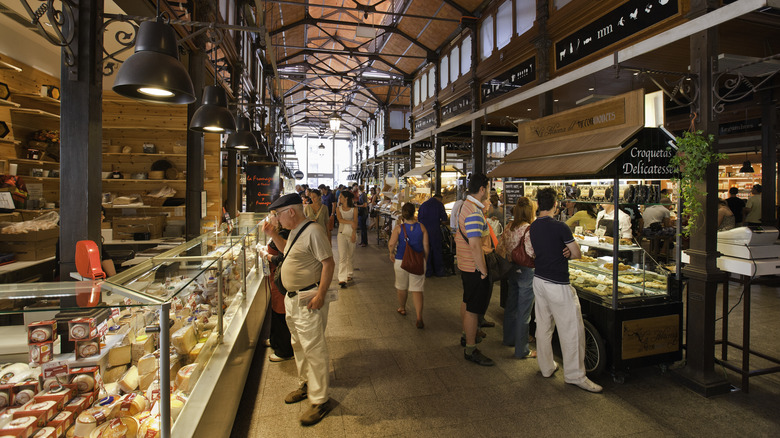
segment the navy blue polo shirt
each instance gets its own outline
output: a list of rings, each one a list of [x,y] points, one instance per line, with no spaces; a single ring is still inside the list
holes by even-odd
[[[541,216],[530,225],[529,234],[535,255],[535,277],[557,284],[569,284],[568,260],[563,255],[563,251],[567,244],[574,241],[571,230],[566,224],[548,216]]]

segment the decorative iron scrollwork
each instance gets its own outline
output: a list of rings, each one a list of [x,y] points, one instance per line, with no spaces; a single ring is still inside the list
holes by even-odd
[[[773,72],[769,72],[760,76],[750,77],[744,75],[741,70],[746,67],[772,60],[780,59],[780,54],[777,54],[743,64],[734,68],[718,72],[716,67],[717,59],[712,59],[713,66],[712,95],[712,108],[713,114],[719,114],[723,112],[726,104],[736,102],[747,97],[751,94],[758,92],[764,84],[771,84],[773,79],[780,71],[780,66]]]
[[[697,79],[697,75],[693,74],[631,67],[619,66],[619,70],[627,70],[636,73],[639,79],[648,79],[659,88],[670,101],[680,107],[691,107],[693,111],[697,111],[698,100],[700,91]],[[672,79],[669,77],[677,77]]]
[[[103,51],[104,56],[102,60],[103,69],[102,70],[104,76],[109,76],[113,74],[118,67],[123,61],[118,58],[118,55],[134,48],[136,37],[139,27],[135,22],[115,18],[111,18],[104,21],[101,31],[105,34],[111,31],[109,28],[113,26],[116,30],[114,30],[113,39],[118,45],[119,49],[111,51],[107,50],[106,36],[104,34]],[[111,46],[116,46],[112,43]]]
[[[76,56],[70,46],[75,37],[74,14],[75,5],[69,0],[61,0],[55,4],[55,0],[46,0],[34,11],[30,6],[27,0],[20,0],[29,16],[32,24],[36,26],[38,32],[51,43],[62,48],[64,56],[64,62],[69,67],[73,67],[76,62]],[[47,21],[41,21],[45,15]],[[47,30],[48,26],[52,30]]]

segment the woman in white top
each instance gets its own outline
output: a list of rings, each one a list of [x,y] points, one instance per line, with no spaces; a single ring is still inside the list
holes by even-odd
[[[603,210],[597,213],[595,229],[597,230],[601,227],[606,227],[606,236],[611,236],[613,232],[614,210],[614,205],[610,203],[608,204],[601,204]],[[620,238],[628,239],[632,239],[631,219],[627,214],[619,210],[618,214]]]
[[[353,257],[357,236],[356,236],[358,216],[357,209],[353,202],[354,198],[354,194],[346,190],[341,192],[336,212],[339,225],[338,237],[337,238],[339,258],[338,277],[340,288],[346,288],[347,282],[352,280],[353,270]]]

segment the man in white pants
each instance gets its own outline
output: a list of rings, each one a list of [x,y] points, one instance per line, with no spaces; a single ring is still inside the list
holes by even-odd
[[[307,226],[312,223],[304,216],[300,195],[290,194],[281,197],[270,205],[271,215],[285,228],[291,230],[288,240],[281,238],[271,223],[264,224],[263,229],[274,241],[276,245],[285,255],[281,268],[282,283],[287,291],[285,299],[286,321],[291,333],[291,342],[298,371],[300,387],[285,398],[286,403],[296,403],[308,398],[312,406],[301,415],[301,425],[308,426],[318,423],[333,409],[333,403],[328,396],[329,378],[329,358],[325,335],[328,312],[326,294],[332,280],[335,264],[330,243],[324,229],[319,226]]]
[[[553,359],[552,337],[556,324],[562,351],[565,382],[579,387],[587,391],[597,393],[602,391],[602,387],[587,379],[584,363],[585,351],[585,336],[579,301],[574,288],[569,284],[568,263],[567,258],[577,259],[581,257],[579,245],[575,242],[570,229],[565,223],[556,220],[553,216],[557,206],[557,194],[552,188],[539,190],[537,194],[539,216],[531,225],[529,231],[532,246],[536,255],[533,285],[535,300],[537,355],[538,364],[543,377],[551,377],[559,367]]]

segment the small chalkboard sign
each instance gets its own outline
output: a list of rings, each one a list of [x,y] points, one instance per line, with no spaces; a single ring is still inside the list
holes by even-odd
[[[524,196],[524,182],[505,182],[503,194],[504,194],[504,204],[509,208],[515,205],[517,201],[520,197]]]
[[[270,204],[281,195],[281,178],[279,166],[275,163],[249,162],[246,167],[247,210],[253,212],[268,212]]]

